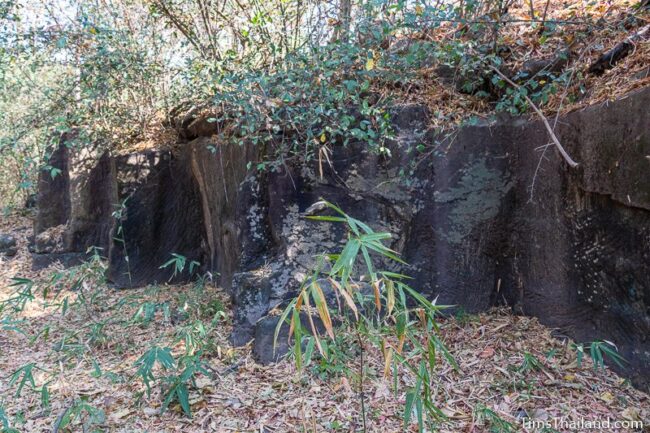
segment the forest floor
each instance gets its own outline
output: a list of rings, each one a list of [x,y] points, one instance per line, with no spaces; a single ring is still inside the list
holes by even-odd
[[[98,283],[92,266],[65,271],[54,265],[40,272],[32,272],[27,243],[32,221],[26,217],[14,216],[0,220],[0,232],[12,231],[20,239],[20,252],[13,258],[0,257],[0,301],[15,297],[16,290],[28,287],[11,285],[14,277],[30,278],[34,297],[16,317],[21,323],[0,322],[0,409],[4,408],[6,420],[21,432],[93,431],[124,432],[274,432],[361,431],[358,361],[354,356],[332,369],[314,361],[299,374],[290,358],[267,367],[255,364],[249,347],[233,348],[228,342],[231,324],[227,294],[210,284],[178,286],[161,285],[123,291]],[[595,369],[588,356],[578,364],[576,351],[570,340],[556,338],[552,330],[540,325],[536,319],[512,315],[503,309],[477,315],[464,314],[441,320],[441,335],[461,368],[457,371],[442,361],[433,384],[437,405],[449,419],[439,425],[441,432],[581,431],[553,425],[554,420],[572,421],[589,420],[650,421],[650,396],[633,388],[627,381],[606,368]],[[176,358],[196,344],[200,344],[210,373],[198,375],[189,390],[192,418],[186,417],[177,402],[161,415],[164,394],[157,382],[148,397],[135,363],[150,347],[169,347]],[[392,390],[392,378],[384,378],[382,353],[368,346],[364,385],[368,432],[402,432],[405,396]],[[525,416],[550,423],[550,429],[530,428],[521,421]],[[605,431],[643,431],[635,428],[612,428]],[[157,366],[153,376],[164,374]],[[418,431],[415,423],[408,431]]]

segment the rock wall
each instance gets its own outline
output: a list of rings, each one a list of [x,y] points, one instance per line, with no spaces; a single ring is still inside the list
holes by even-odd
[[[255,352],[261,361],[272,359],[265,350],[273,323],[267,312],[294,296],[316,253],[335,250],[342,243],[343,233],[336,226],[305,220],[306,213],[320,212],[309,207],[321,197],[336,203],[352,215],[395,235],[393,247],[404,254],[416,287],[445,304],[454,304],[472,313],[506,303],[518,313],[539,317],[542,322],[581,341],[612,340],[630,364],[622,371],[643,387],[649,386],[650,344],[650,123],[650,87],[621,100],[566,115],[558,120],[556,131],[566,149],[580,164],[577,169],[569,169],[550,145],[540,163],[540,148],[550,142],[542,123],[533,119],[513,119],[464,127],[444,137],[427,128],[429,114],[424,106],[395,106],[393,117],[397,134],[390,159],[368,151],[364,145],[335,146],[329,163],[304,164],[293,161],[271,171],[257,172],[246,167],[263,156],[263,148],[223,145],[212,135],[215,126],[190,116],[181,122],[183,143],[176,152],[150,152],[121,156],[105,156],[81,178],[76,173],[77,164],[66,149],[53,159],[64,172],[59,180],[40,183],[37,233],[65,223],[64,237],[75,242],[62,242],[62,250],[45,254],[79,253],[90,244],[107,245],[111,278],[121,286],[167,281],[170,272],[158,268],[174,252],[200,262],[204,271],[220,274],[220,283],[231,291],[235,308],[234,344],[244,344],[255,337]],[[126,210],[120,219],[107,218],[107,205],[125,202]],[[121,225],[126,246],[112,240]],[[414,150],[418,144],[426,145],[423,154]],[[125,249],[131,261],[126,268]]]

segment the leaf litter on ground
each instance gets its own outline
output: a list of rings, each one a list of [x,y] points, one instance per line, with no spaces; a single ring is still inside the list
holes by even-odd
[[[175,303],[193,290],[192,284],[119,290],[105,286],[93,288],[98,294],[91,316],[86,309],[71,309],[63,316],[61,310],[38,299],[22,312],[24,334],[3,331],[0,335],[0,402],[20,432],[51,431],[57,420],[79,400],[102,412],[100,431],[121,432],[226,432],[359,431],[361,423],[356,376],[352,373],[322,376],[309,370],[299,376],[292,361],[284,360],[266,367],[254,362],[250,345],[236,349],[229,344],[230,319],[221,320],[211,332],[213,347],[205,359],[212,375],[198,375],[189,392],[192,417],[187,418],[179,404],[172,403],[169,410],[161,414],[163,391],[152,384],[150,397],[141,381],[133,380],[137,361],[150,347],[169,347],[175,356],[182,354],[186,345],[177,338],[177,330],[187,322],[174,323],[159,310],[150,324],[134,323],[133,318],[142,302]],[[460,367],[458,371],[441,362],[434,384],[436,404],[449,419],[440,425],[440,432],[487,432],[498,418],[518,431],[527,431],[521,422],[522,416],[542,420],[610,419],[647,422],[650,415],[650,397],[607,368],[596,370],[587,355],[579,366],[570,340],[554,337],[554,331],[541,325],[535,318],[516,316],[502,308],[475,315],[464,314],[441,319],[441,335]],[[366,394],[369,432],[401,431],[405,395],[394,395],[390,378],[384,378],[384,354],[367,347]],[[6,299],[12,291],[11,278],[17,275],[35,280],[47,280],[53,272],[66,272],[56,264],[40,272],[31,272],[31,258],[26,248],[30,219],[13,215],[0,224],[2,231],[10,230],[19,237],[20,252],[14,259],[1,258],[0,299]],[[35,389],[27,382],[18,397],[14,397],[21,380],[9,384],[12,373],[31,362]],[[84,336],[90,322],[104,323],[105,342],[92,345]],[[210,299],[218,299],[228,309],[228,294],[210,284],[205,289]],[[82,346],[75,355],[63,355],[57,343],[66,337],[69,347]],[[48,379],[49,407],[43,408],[39,390]],[[355,358],[347,364],[348,372],[357,371]],[[79,292],[59,293],[73,299]],[[42,337],[44,326],[49,329],[47,338]],[[409,430],[418,431],[414,423]]]

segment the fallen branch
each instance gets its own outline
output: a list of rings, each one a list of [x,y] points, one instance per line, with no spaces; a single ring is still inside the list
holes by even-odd
[[[578,163],[574,161],[566,151],[555,134],[546,117],[527,95],[521,92],[522,95],[527,102],[539,116],[548,132],[550,137],[560,153],[567,163],[573,168],[577,167]],[[521,90],[520,86],[518,85],[496,68],[491,66],[491,69],[509,84],[517,90]]]
[[[621,60],[633,52],[638,42],[650,36],[650,24],[648,24],[632,35],[628,37],[613,48],[602,55],[588,68],[588,72],[594,74],[599,75],[612,68]]]

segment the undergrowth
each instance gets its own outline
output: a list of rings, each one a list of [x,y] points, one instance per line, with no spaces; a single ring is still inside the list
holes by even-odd
[[[1,378],[3,392],[0,396],[0,426],[3,432],[26,431],[26,419],[45,416],[58,431],[104,431],[111,415],[81,386],[63,399],[58,390],[64,384],[84,376],[128,390],[128,398],[136,411],[155,407],[156,416],[194,416],[197,407],[195,397],[200,390],[218,386],[226,375],[238,370],[239,354],[225,343],[230,324],[228,306],[211,285],[210,275],[195,275],[194,282],[181,290],[158,285],[132,290],[111,289],[106,282],[106,264],[95,248],[86,264],[33,279],[15,276],[11,293],[0,301],[0,325],[3,335],[14,335],[23,345],[13,363],[14,368]],[[434,429],[450,419],[439,403],[440,371],[445,368],[452,379],[463,373],[439,326],[444,309],[409,285],[409,278],[394,270],[404,262],[387,244],[391,234],[378,232],[330,203],[324,203],[333,214],[311,217],[317,223],[344,224],[348,241],[340,252],[324,252],[303,284],[299,295],[282,314],[276,334],[287,325],[294,343],[289,355],[297,367],[295,379],[279,384],[283,387],[311,386],[314,377],[323,383],[350,383],[357,396],[359,417],[344,421],[359,428],[382,417],[367,390],[379,381],[387,384],[390,397],[401,405],[401,425],[407,431],[414,423],[420,430]],[[501,393],[518,392],[521,399],[533,400],[540,378],[557,371],[557,350],[543,354],[529,349],[521,352],[502,382],[493,384]],[[603,370],[605,361],[624,362],[612,343],[601,341],[572,345],[574,363],[581,368],[586,356],[595,370]],[[512,422],[486,403],[474,408],[474,418],[494,431],[511,431]],[[168,272],[195,272],[197,267],[176,254],[167,263]],[[453,326],[482,328],[481,319],[459,311]],[[16,402],[32,402],[16,412]],[[119,369],[115,360],[125,361]],[[45,356],[32,357],[37,351]],[[380,367],[374,360],[381,356]],[[4,357],[8,348],[0,348]]]

